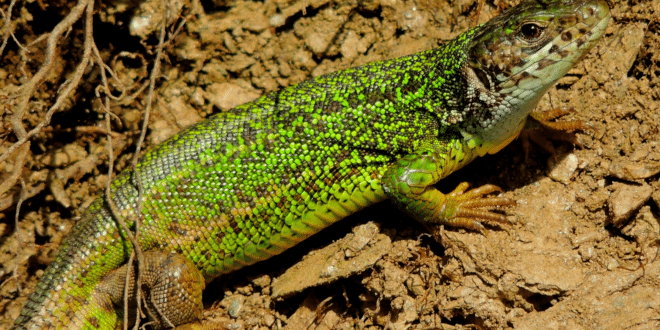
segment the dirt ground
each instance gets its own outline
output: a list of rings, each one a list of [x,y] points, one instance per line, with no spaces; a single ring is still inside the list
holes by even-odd
[[[540,102],[539,111],[565,106],[577,111],[568,118],[587,121],[595,130],[577,133],[579,145],[555,141],[556,157],[533,144],[527,158],[520,140],[494,155],[481,158],[438,184],[446,192],[465,180],[476,186],[492,182],[519,205],[506,211],[511,225],[488,225],[487,234],[441,227],[433,234],[385,202],[353,215],[280,256],[213,281],[204,293],[206,320],[222,322],[232,329],[660,329],[660,87],[660,0],[609,1],[613,17],[602,41]],[[56,251],[58,244],[84,208],[103,192],[108,176],[104,78],[109,82],[114,174],[131,165],[148,101],[150,74],[157,56],[161,2],[109,1],[94,5],[91,63],[76,68],[85,56],[85,15],[62,30],[49,33],[77,6],[73,0],[16,2],[8,17],[10,2],[0,4],[13,32],[0,54],[0,254],[0,328],[8,328]],[[147,147],[212,114],[308,78],[375,60],[395,57],[430,48],[489,18],[518,1],[349,0],[171,1],[160,72],[157,76],[146,138]],[[46,59],[50,65],[39,87],[29,85]],[[47,36],[59,39],[56,56],[48,58]],[[2,36],[7,36],[7,21],[3,17]],[[114,74],[100,70],[101,60]],[[21,139],[30,141],[12,149]]]

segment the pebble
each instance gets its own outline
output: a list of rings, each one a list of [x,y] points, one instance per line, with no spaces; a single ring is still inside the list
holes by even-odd
[[[551,179],[561,183],[568,184],[574,175],[577,169],[579,164],[578,157],[574,154],[571,153],[564,156],[557,160],[557,163],[554,163],[554,160],[550,159],[549,162],[549,169],[548,175]]]
[[[611,222],[616,226],[621,226],[650,199],[653,190],[648,184],[638,185],[618,183],[613,184],[614,191],[610,196],[608,202],[609,211],[611,218]]]

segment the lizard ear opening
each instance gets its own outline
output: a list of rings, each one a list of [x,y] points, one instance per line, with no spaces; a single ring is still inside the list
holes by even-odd
[[[470,67],[472,75],[478,79],[486,90],[492,90],[493,84],[493,83],[490,76],[484,71],[481,68],[477,67]],[[469,74],[468,75],[469,78],[471,75]]]

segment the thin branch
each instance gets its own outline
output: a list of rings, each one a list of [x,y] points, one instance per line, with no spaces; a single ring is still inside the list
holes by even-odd
[[[29,151],[29,146],[24,144],[24,147],[19,150],[14,161],[14,167],[12,172],[6,177],[4,179],[0,184],[0,195],[12,188],[16,182],[19,178],[23,171],[23,166],[25,163],[27,155]]]
[[[11,126],[18,139],[4,154],[0,155],[0,163],[4,161],[9,157],[19,150],[29,150],[30,143],[29,139],[40,132],[45,126],[49,124],[53,114],[58,110],[69,95],[78,85],[85,70],[89,62],[91,51],[91,43],[93,35],[91,35],[91,18],[88,23],[90,26],[85,36],[84,50],[81,61],[74,72],[73,76],[66,84],[66,86],[59,95],[54,105],[47,111],[43,120],[33,129],[29,132],[26,131],[22,123],[24,117],[30,106],[30,100],[36,90],[44,81],[53,68],[57,54],[57,44],[61,35],[79,19],[86,7],[93,11],[93,0],[81,0],[72,10],[53,30],[49,35],[47,45],[46,58],[43,64],[39,70],[22,88],[19,98],[19,104],[10,120]],[[18,178],[17,173],[12,173],[1,188],[0,195],[9,189],[4,186],[13,186]],[[15,163],[14,171],[20,172],[25,164],[25,160]]]
[[[154,97],[155,84],[158,76],[160,76],[161,66],[161,60],[163,56],[163,50],[165,42],[167,19],[167,11],[164,11],[161,26],[156,56],[150,77],[149,88],[147,96],[147,100],[141,133],[136,145],[136,150],[133,157],[132,166],[135,176],[138,188],[138,195],[136,211],[137,216],[135,220],[135,229],[136,237],[139,237],[141,221],[142,207],[144,188],[137,167],[140,155],[141,149],[145,139]],[[136,281],[137,293],[136,291],[137,303],[137,310],[141,310],[141,293],[140,293],[142,278],[141,273],[138,273]],[[133,250],[137,255],[139,269],[144,264],[144,258],[139,246],[135,245]],[[139,315],[134,326],[134,330],[139,330]],[[170,321],[165,318],[168,322]]]
[[[89,0],[81,0],[63,20],[53,29],[48,38],[46,56],[44,63],[39,70],[22,88],[19,104],[11,119],[12,128],[20,139],[15,145],[20,146],[27,142],[28,134],[22,124],[22,120],[29,107],[29,101],[38,87],[43,83],[47,76],[53,68],[55,58],[57,55],[57,45],[61,35],[73,25],[80,17],[91,1]],[[89,53],[87,56],[83,56],[83,63],[89,57]],[[85,51],[88,52],[89,45],[85,44]],[[0,155],[0,162],[4,160]]]
[[[0,54],[1,56],[11,35],[19,47],[23,48],[23,47],[14,36],[11,26],[11,14],[14,6],[17,0],[12,0],[7,10],[7,14],[5,15],[4,11],[0,10],[5,21],[5,34],[3,37],[3,41],[1,46],[0,44]]]
[[[106,115],[105,116],[106,133],[108,161],[108,179],[105,190],[106,201],[114,218],[116,219],[131,241],[134,247],[139,247],[138,243],[125,222],[112,198],[111,191],[111,187],[113,178],[114,166],[114,153],[112,145],[111,124],[110,97],[110,90],[106,74],[106,70],[113,72],[104,62],[95,44],[93,49],[97,64],[99,65],[103,87],[105,91],[102,106]],[[129,312],[128,311],[129,287],[134,254],[133,252],[129,258],[128,265],[126,272],[124,291],[124,319],[123,323],[124,329],[127,329]],[[97,97],[101,96],[97,88]],[[114,77],[114,73],[110,74]]]
[[[16,206],[15,219],[14,219],[16,231],[17,245],[18,245],[17,250],[17,255],[20,255],[22,251],[22,245],[23,243],[19,228],[19,224],[20,210],[22,205],[26,198],[27,193],[25,181],[21,178],[20,182],[21,184],[21,195]],[[17,284],[18,291],[20,292],[21,290],[18,278],[19,260],[21,258],[15,258],[15,265],[13,273],[12,271],[12,276],[15,280]]]

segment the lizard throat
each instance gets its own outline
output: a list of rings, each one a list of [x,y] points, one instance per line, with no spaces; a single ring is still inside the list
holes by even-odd
[[[466,63],[462,68],[462,74],[467,83],[466,103],[465,110],[471,120],[465,122],[460,131],[465,140],[468,148],[473,150],[479,156],[496,153],[517,137],[525,122],[526,118],[536,105],[542,93],[534,97],[528,102],[517,104],[509,97],[501,94],[497,88],[491,76],[474,68]]]

